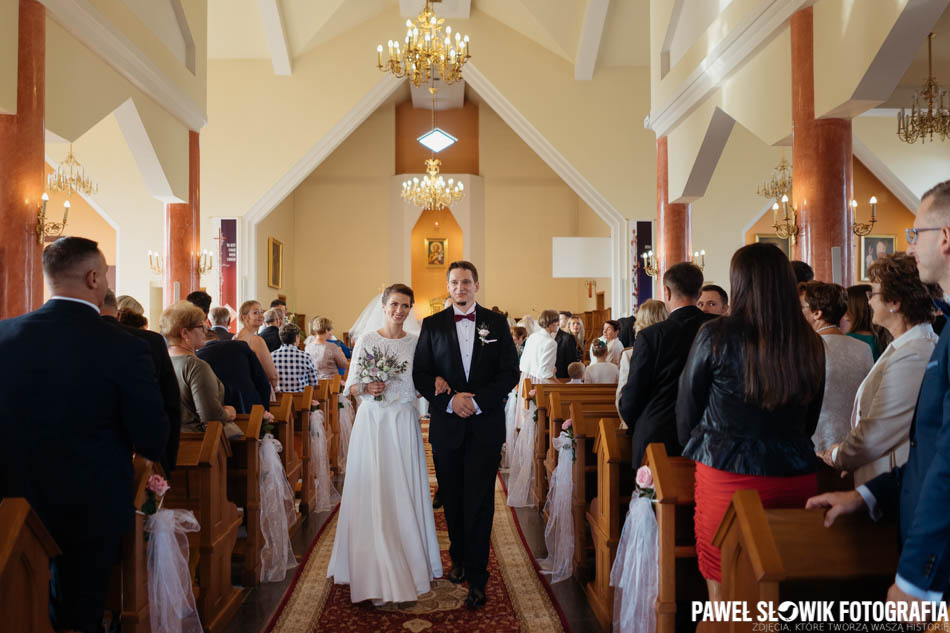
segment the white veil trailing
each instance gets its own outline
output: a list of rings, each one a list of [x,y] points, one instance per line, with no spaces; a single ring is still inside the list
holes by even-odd
[[[382,305],[382,292],[373,297],[359,316],[356,321],[349,330],[350,341],[355,344],[360,335],[366,332],[380,330],[385,324],[385,317]],[[419,335],[422,325],[412,310],[404,323],[404,329],[408,332],[417,336]]]

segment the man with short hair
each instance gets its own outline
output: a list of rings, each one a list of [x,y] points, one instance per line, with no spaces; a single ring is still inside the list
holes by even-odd
[[[309,354],[297,347],[300,330],[296,324],[288,323],[281,326],[279,330],[281,346],[271,354],[278,373],[278,382],[277,391],[284,393],[289,392],[293,393],[302,392],[307,385],[317,386],[319,381],[316,369]]]
[[[212,326],[212,330],[217,336],[219,340],[231,340],[234,335],[230,332],[228,328],[231,322],[231,318],[229,309],[222,306],[212,308],[209,315]]]
[[[703,285],[703,271],[693,264],[685,262],[672,265],[663,275],[664,297],[670,315],[666,320],[643,329],[638,335],[631,356],[628,377],[621,393],[619,411],[628,428],[627,434],[632,437],[634,470],[641,465],[647,444],[654,442],[663,442],[669,455],[682,454],[676,432],[675,406],[680,376],[693,341],[701,325],[715,316],[701,311],[696,305]]]
[[[728,314],[728,296],[725,290],[720,286],[713,284],[702,286],[702,292],[697,303],[697,307],[704,312],[718,316],[722,316]]]
[[[0,412],[0,498],[25,496],[62,552],[50,564],[50,618],[53,629],[92,633],[100,630],[108,586],[123,535],[132,529],[134,514],[132,453],[157,461],[165,454],[169,428],[147,343],[99,318],[107,287],[107,263],[96,242],[78,237],[63,237],[46,247],[43,253],[43,272],[52,297],[38,310],[0,322]]]
[[[853,491],[826,493],[809,499],[805,508],[826,507],[825,525],[830,526],[838,516],[867,508],[875,519],[885,514],[898,516],[902,550],[894,583],[888,592],[887,600],[897,602],[932,601],[939,602],[950,587],[950,514],[942,510],[950,505],[950,363],[950,327],[942,332],[925,372],[910,433],[910,452],[905,464],[875,478]],[[923,194],[912,229],[907,229],[908,253],[915,256],[921,282],[939,284],[944,293],[950,293],[950,181],[944,181]],[[944,315],[950,315],[950,305],[942,301],[934,301]]]
[[[212,301],[211,296],[203,290],[198,290],[188,294],[186,298],[187,301],[200,308],[204,312],[207,318],[211,307]]]
[[[271,301],[269,308],[279,310],[281,314],[281,324],[288,321],[289,312],[287,308],[286,302],[282,299],[277,298]]]
[[[795,274],[797,283],[803,283],[814,280],[814,271],[810,265],[803,261],[797,260],[790,261]]]
[[[258,333],[266,342],[269,351],[273,352],[281,346],[281,342],[279,334],[279,329],[283,324],[283,312],[278,308],[271,308],[264,313],[264,322],[265,326]]]
[[[558,329],[555,335],[556,350],[555,378],[565,379],[569,378],[568,369],[570,364],[582,359],[582,350],[578,348],[576,340],[574,336],[566,330],[568,322],[573,313],[566,311],[559,311],[559,316]]]

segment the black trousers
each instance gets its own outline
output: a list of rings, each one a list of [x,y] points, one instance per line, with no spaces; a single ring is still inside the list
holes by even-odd
[[[463,565],[470,587],[484,588],[488,578],[487,566],[489,557],[490,537],[494,511],[494,492],[501,451],[501,445],[477,443],[472,433],[468,433],[460,447],[450,449],[433,447],[434,463],[450,539],[450,556],[454,565]]]
[[[101,629],[104,608],[113,566],[118,559],[122,537],[118,534],[97,535],[87,540],[70,540],[66,531],[58,542],[63,553],[50,561],[50,618],[54,629],[71,629],[87,633],[98,633]]]

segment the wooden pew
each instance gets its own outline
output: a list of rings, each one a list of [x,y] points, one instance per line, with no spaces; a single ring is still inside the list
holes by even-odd
[[[182,432],[176,468],[169,481],[171,488],[165,496],[164,507],[181,508],[193,511],[201,527],[200,532],[188,534],[191,554],[197,553],[199,582],[196,591],[196,602],[202,624],[208,633],[220,633],[240,606],[242,591],[231,584],[231,557],[236,541],[241,518],[234,503],[227,499],[227,460],[232,452],[220,422],[211,421],[204,433]]]
[[[257,585],[260,581],[261,559],[260,555],[264,545],[261,522],[260,474],[259,443],[264,410],[262,405],[254,405],[250,414],[238,415],[234,421],[244,432],[244,437],[230,440],[232,455],[228,460],[227,487],[228,498],[240,507],[243,507],[247,533],[245,537],[239,538],[233,550],[232,557],[238,559],[242,564],[241,582],[248,587]]]
[[[309,384],[302,392],[293,394],[295,417],[294,423],[295,441],[301,464],[301,473],[299,482],[293,488],[299,500],[299,509],[302,516],[307,517],[315,506],[316,494],[314,465],[312,461],[310,435],[310,410],[312,401],[318,399],[319,391]]]
[[[320,410],[324,412],[324,423],[327,445],[327,453],[331,474],[336,474],[338,467],[337,461],[338,457],[339,433],[338,425],[335,429],[332,422],[336,419],[338,424],[338,417],[334,418],[331,413],[333,399],[332,392],[334,380],[332,379],[319,380],[318,391],[319,397],[315,396],[315,399],[319,401]]]
[[[597,496],[591,503],[587,516],[595,553],[594,579],[584,587],[590,606],[603,630],[610,631],[612,626],[613,608],[613,589],[610,585],[610,572],[619,541],[633,485],[632,464],[632,448],[624,430],[615,427],[612,421],[604,420],[600,425],[594,449],[597,456]]]
[[[294,399],[294,394],[288,393],[277,393],[277,403],[271,403],[271,412],[275,418],[274,437],[282,444],[282,450],[279,455],[292,489],[295,489],[297,482],[300,478],[302,465],[294,445],[295,436],[294,429],[295,412]],[[301,524],[301,516],[298,509],[295,521],[288,527],[291,535],[295,534]],[[309,405],[306,410],[309,416]]]
[[[57,545],[26,499],[13,497],[0,500],[0,588],[0,611],[3,615],[3,629],[20,633],[54,633],[49,618],[49,560],[61,553]]]
[[[771,600],[777,607],[781,600],[883,600],[893,579],[898,562],[898,542],[894,524],[872,522],[865,512],[838,517],[831,528],[824,528],[824,512],[820,510],[788,509],[764,510],[757,490],[742,490],[735,493],[712,542],[722,550],[722,600],[750,603],[750,613],[756,613],[755,602]],[[754,622],[717,623],[708,630],[745,632],[753,630]]]

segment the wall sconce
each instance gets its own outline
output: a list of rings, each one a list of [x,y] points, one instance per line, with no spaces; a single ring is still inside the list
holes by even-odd
[[[772,206],[773,214],[773,226],[779,238],[786,239],[790,239],[791,244],[795,245],[797,234],[800,232],[796,222],[796,212],[793,206],[791,208],[791,214],[789,214],[789,203],[787,195],[783,195],[781,199],[783,214],[783,218],[779,221],[779,203],[777,202]]]
[[[213,266],[213,254],[207,250],[202,250],[202,252],[198,258],[198,266],[199,274],[202,275],[206,274],[212,270]]]
[[[163,256],[156,252],[149,250],[148,253],[148,261],[149,269],[154,273],[159,276],[163,275],[164,265]]]
[[[592,298],[593,294],[593,291],[596,287],[596,280],[587,280],[584,282],[587,288],[588,294],[588,298]]]
[[[655,278],[658,274],[658,267],[656,257],[652,250],[649,250],[641,255],[642,260],[641,269],[649,276]]]
[[[68,200],[64,202],[64,213],[62,223],[50,222],[46,222],[46,215],[47,205],[49,198],[47,194],[43,193],[42,198],[42,202],[39,209],[36,227],[37,238],[40,245],[44,243],[46,236],[60,237],[63,233],[67,222],[70,203]]]
[[[704,270],[705,260],[705,253],[704,249],[699,251],[695,251],[692,258],[692,263],[698,267],[702,270]]]
[[[861,223],[854,221],[852,223],[852,230],[855,235],[860,236],[865,236],[871,233],[876,222],[876,209],[877,201],[876,197],[872,196],[869,201],[871,206],[871,217],[869,222]],[[857,201],[852,199],[851,204],[854,219],[856,216],[856,209],[858,205]]]

